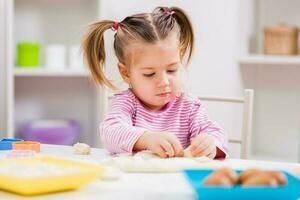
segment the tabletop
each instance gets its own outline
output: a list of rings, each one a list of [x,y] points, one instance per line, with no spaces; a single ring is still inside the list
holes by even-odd
[[[77,190],[27,197],[22,196],[2,191],[0,191],[0,199],[12,200],[27,199],[62,199],[66,200],[73,199],[151,199],[170,199],[174,200],[187,199],[196,199],[196,195],[186,180],[182,173],[122,173],[120,179],[116,180],[97,180]],[[45,155],[51,155],[97,163],[101,162],[101,160],[106,159],[110,157],[109,153],[103,149],[92,148],[90,155],[75,155],[72,146],[52,145],[42,144],[40,154]],[[300,178],[300,164],[296,163],[275,162],[235,159],[227,159],[222,161],[221,161],[223,165],[235,169],[245,169],[251,167],[257,167],[265,169],[287,170]],[[0,154],[0,159],[4,158],[3,150]]]

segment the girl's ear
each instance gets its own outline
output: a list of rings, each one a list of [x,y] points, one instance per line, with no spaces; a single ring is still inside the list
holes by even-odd
[[[122,63],[119,62],[117,65],[118,65],[118,68],[121,75],[124,81],[128,84],[130,84],[130,80],[129,71],[127,67]]]

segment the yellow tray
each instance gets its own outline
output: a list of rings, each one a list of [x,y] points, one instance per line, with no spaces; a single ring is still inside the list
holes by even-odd
[[[0,161],[0,169],[8,168],[11,166],[15,167],[20,168],[37,165],[50,166],[55,166],[54,169],[62,169],[58,174],[52,173],[52,175],[46,174],[33,177],[20,175],[16,175],[15,170],[13,174],[4,173],[2,170],[0,173],[0,189],[6,190],[12,192],[23,195],[34,195],[46,193],[76,189],[98,178],[103,174],[104,168],[100,166],[95,164],[91,164],[83,162],[71,160],[49,156],[35,156],[37,157],[16,158],[4,160]],[[64,169],[74,169],[76,170],[63,172]]]

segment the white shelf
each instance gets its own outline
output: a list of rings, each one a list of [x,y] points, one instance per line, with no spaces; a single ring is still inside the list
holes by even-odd
[[[266,55],[252,54],[254,55],[250,55],[240,58],[239,61],[240,64],[244,64],[261,65],[300,65],[300,55],[290,56],[278,56]]]
[[[250,156],[250,159],[254,160],[267,161],[282,162],[298,162],[296,157],[288,156],[290,157],[275,157],[274,155],[272,156],[268,155],[270,156],[255,155],[255,154]]]
[[[89,73],[85,70],[73,70],[69,69],[61,70],[53,70],[41,68],[17,68],[17,66],[14,70],[14,76],[21,77],[26,77],[30,76],[39,77],[47,77],[51,76],[58,77],[88,77],[89,75]]]

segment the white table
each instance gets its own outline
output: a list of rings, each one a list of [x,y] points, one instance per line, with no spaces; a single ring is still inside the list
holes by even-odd
[[[0,199],[10,200],[29,199],[51,199],[56,200],[61,199],[65,200],[74,199],[86,200],[91,199],[152,199],[170,199],[174,200],[185,199],[195,199],[195,194],[181,173],[160,173],[162,174],[149,173],[145,174],[141,173],[123,173],[121,179],[114,181],[108,181],[98,180],[86,186],[74,191],[63,192],[30,197],[25,197],[2,191],[0,191]],[[46,145],[42,145],[40,154],[49,155],[54,155],[68,158],[84,160],[92,162],[98,162],[110,156],[104,149],[92,149],[92,153],[89,155],[74,155],[72,147],[68,146]],[[258,167],[268,169],[276,169],[287,170],[300,177],[300,164],[294,163],[269,162],[249,160],[231,159],[222,161],[224,165],[236,169],[243,169],[251,167]],[[4,157],[3,150],[0,154],[0,158]]]

